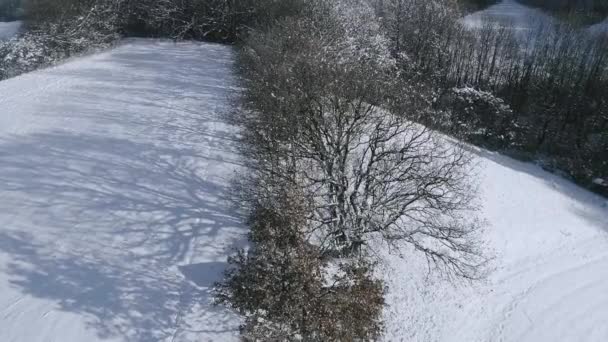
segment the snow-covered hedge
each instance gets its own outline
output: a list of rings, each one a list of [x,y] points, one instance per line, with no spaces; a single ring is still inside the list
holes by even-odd
[[[35,23],[30,23],[21,34],[9,40],[0,42],[0,79],[8,78],[56,63],[71,56],[85,52],[90,49],[109,45],[119,38],[117,22],[119,14],[102,6],[95,6],[82,15],[73,17]]]

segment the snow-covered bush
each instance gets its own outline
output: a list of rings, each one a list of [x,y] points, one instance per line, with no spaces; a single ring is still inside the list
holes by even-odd
[[[253,210],[249,220],[251,249],[247,251],[242,250],[229,260],[230,266],[226,272],[224,280],[216,286],[216,297],[220,303],[228,305],[244,315],[245,321],[241,328],[241,334],[245,341],[361,341],[374,340],[379,336],[382,326],[379,318],[383,304],[383,282],[371,278],[369,265],[363,260],[348,260],[338,266],[339,271],[327,276],[328,260],[323,258],[319,247],[308,242],[301,225],[306,224],[304,217],[304,207],[298,204],[300,200],[288,195],[268,208],[260,204]]]
[[[449,96],[448,104],[447,105],[452,114],[451,120],[453,125],[456,125],[455,130],[470,140],[480,143],[503,147],[508,146],[515,137],[516,132],[513,112],[507,103],[503,100],[491,93],[486,91],[482,91],[469,87],[462,88],[453,88]]]

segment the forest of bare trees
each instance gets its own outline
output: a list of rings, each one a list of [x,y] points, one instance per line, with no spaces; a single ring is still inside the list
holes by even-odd
[[[428,124],[461,136],[474,143],[508,152],[518,157],[541,160],[546,168],[560,171],[582,184],[601,192],[606,189],[595,185],[597,180],[608,175],[608,137],[607,133],[608,89],[608,38],[604,35],[592,35],[565,22],[547,24],[526,34],[490,23],[472,32],[459,24],[458,12],[453,10],[438,11],[435,4],[419,0],[378,0],[377,10],[382,13],[384,25],[392,42],[392,50],[396,56],[403,54],[408,58],[401,63],[408,78],[419,78],[435,92],[434,108],[444,113]]]

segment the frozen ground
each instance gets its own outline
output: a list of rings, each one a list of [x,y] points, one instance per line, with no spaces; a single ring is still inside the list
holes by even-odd
[[[233,170],[240,166],[233,142],[236,130],[223,122],[219,113],[225,108],[227,96],[234,90],[231,49],[220,45],[132,40],[109,52],[74,60],[61,66],[0,82],[0,342],[72,342],[93,341],[151,342],[236,341],[238,318],[229,312],[210,306],[209,287],[219,278],[230,248],[242,243],[244,230],[238,216],[222,199]],[[406,254],[404,260],[387,254],[384,272],[390,288],[387,299],[387,341],[521,342],[608,341],[608,219],[607,201],[537,167],[475,148],[481,165],[478,177],[483,212],[489,224],[484,237],[495,258],[487,281],[471,287],[454,288],[444,281],[426,275],[425,263],[416,255]]]
[[[15,21],[11,22],[0,22],[0,40],[4,40],[10,38],[16,34],[19,30],[21,26],[21,22],[19,21]]]
[[[132,40],[109,52],[75,60],[61,66],[0,82],[0,342],[183,341],[225,341],[235,336],[238,320],[232,313],[211,306],[208,290],[212,283],[220,277],[229,249],[243,239],[239,218],[222,200],[227,180],[239,162],[233,151],[234,129],[222,122],[218,113],[223,110],[234,85],[231,75],[232,49],[222,45]]]

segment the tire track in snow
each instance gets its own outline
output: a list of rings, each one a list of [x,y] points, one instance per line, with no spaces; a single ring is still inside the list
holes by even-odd
[[[608,268],[608,253],[598,257],[550,274],[544,275],[524,290],[514,295],[507,306],[502,311],[501,318],[491,336],[490,340],[504,342],[509,338],[515,341],[524,341],[525,334],[518,338],[505,335],[506,325],[517,310],[521,310],[530,322],[530,326],[534,326],[535,322],[533,318],[521,307],[530,298],[531,294],[536,292],[540,287],[557,279],[563,278],[567,278],[569,274],[589,268],[602,269]],[[573,288],[560,289],[560,298],[573,295],[584,289],[588,289],[593,287],[599,283],[601,288],[606,288],[600,284],[608,284],[608,273],[600,279],[594,279],[593,281],[585,283],[583,286],[577,285]],[[556,303],[551,303],[544,311],[559,309],[562,304]],[[543,269],[540,265],[545,265],[549,263],[538,262],[533,269]],[[599,263],[600,267],[597,267]]]

